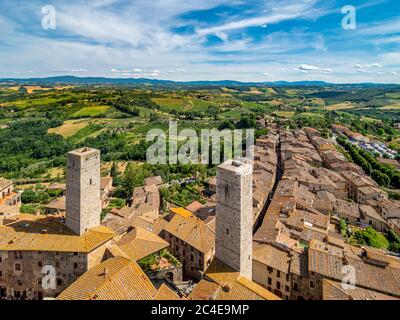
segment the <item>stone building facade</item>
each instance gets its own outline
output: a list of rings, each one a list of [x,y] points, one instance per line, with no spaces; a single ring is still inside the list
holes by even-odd
[[[105,252],[106,244],[88,253],[47,251],[2,251],[0,259],[0,297],[11,297],[19,299],[31,299],[40,300],[47,297],[55,297],[64,290],[79,277],[89,269],[100,263]],[[53,269],[55,272],[55,276],[53,280],[52,276]]]
[[[193,215],[185,218],[177,214],[165,226],[162,233],[164,238],[170,245],[170,251],[182,264],[183,273],[185,277],[192,278],[201,279],[213,259],[215,251],[215,227],[212,222],[207,224]]]
[[[36,216],[29,218],[25,215],[18,215],[5,225],[0,227],[0,231],[3,236],[0,242],[0,297],[12,297],[18,299],[42,299],[48,297],[55,297],[85,272],[101,262],[106,250],[114,236],[112,231],[104,227],[93,228],[81,236],[76,235],[66,228],[61,219],[52,217]]]
[[[33,299],[54,298],[84,273],[91,268],[101,263],[105,255],[106,249],[110,246],[115,235],[113,231],[106,227],[100,225],[100,151],[92,149],[84,148],[69,153],[68,156],[66,217],[57,215],[49,216],[42,216],[18,214],[5,218],[0,226],[0,298]]]
[[[253,228],[252,187],[252,166],[244,161],[233,160],[229,160],[218,167],[217,174],[217,194],[216,217],[216,257],[227,265],[240,272],[240,275],[252,280],[252,232]]]
[[[67,160],[67,182],[66,205],[67,214],[66,217],[66,225],[77,234],[82,235],[88,229],[95,226],[100,225],[101,206],[100,197],[100,151],[88,148],[82,148],[68,153]]]

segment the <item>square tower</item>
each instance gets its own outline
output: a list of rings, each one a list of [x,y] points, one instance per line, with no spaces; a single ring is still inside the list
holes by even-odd
[[[87,148],[82,148],[68,153],[67,158],[66,211],[66,225],[78,235],[82,235],[86,230],[94,227],[100,225],[101,206],[100,193],[100,151],[95,149]]]
[[[245,277],[252,281],[252,241],[253,219],[252,194],[252,165],[242,160],[230,160],[218,166],[217,175],[217,193],[216,216],[216,257],[223,262],[238,271]]]

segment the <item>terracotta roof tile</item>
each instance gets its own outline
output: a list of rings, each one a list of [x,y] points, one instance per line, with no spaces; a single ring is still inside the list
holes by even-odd
[[[205,278],[198,283],[188,298],[191,300],[204,300],[202,299],[213,300],[279,300],[281,299],[249,279],[240,276],[239,272],[235,271],[216,258],[214,259],[206,272]]]
[[[161,250],[169,247],[169,243],[164,240],[152,232],[151,232],[139,227],[135,227],[135,229],[126,234],[122,238],[117,244],[122,251],[131,259],[137,261]]]
[[[86,233],[81,236],[76,235],[61,222],[60,218],[56,217],[52,217],[21,215],[12,217],[13,221],[4,226],[0,226],[0,250],[9,251],[42,251],[65,252],[90,252],[101,245],[112,239],[116,235],[108,228],[103,226],[99,226],[89,229]]]
[[[157,292],[153,285],[137,263],[128,259],[121,257],[116,257],[107,260],[91,269],[84,274],[69,287],[57,297],[57,300],[152,300]]]
[[[199,251],[205,254],[212,250],[215,246],[215,230],[213,230],[211,224],[208,225],[198,218],[192,215],[188,218],[184,218],[180,215],[176,215],[164,226],[164,230],[195,248]]]

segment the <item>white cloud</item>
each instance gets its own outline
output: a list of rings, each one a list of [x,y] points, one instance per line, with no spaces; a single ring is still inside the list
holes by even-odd
[[[115,68],[114,67],[111,71],[111,73],[116,73],[116,74],[128,77],[137,77],[135,78],[142,77],[159,77],[161,73],[159,70],[147,71],[143,71],[143,70],[139,68],[135,68],[131,70],[118,70]]]
[[[373,67],[382,68],[383,66],[379,63],[374,63],[370,66]]]
[[[361,34],[376,35],[387,35],[399,33],[400,27],[400,20],[397,18],[395,19],[382,22],[378,22],[373,24],[358,25],[357,28]]]
[[[365,70],[361,71],[361,72],[368,71],[366,70],[365,69],[375,68],[383,68],[383,65],[379,63],[374,63],[372,64],[363,64],[365,65],[357,64],[355,65],[354,68],[359,69],[363,69]]]
[[[183,68],[177,68],[173,70],[169,70],[168,73],[184,73],[187,71]]]
[[[261,26],[270,24],[274,24],[292,19],[310,15],[310,11],[312,11],[313,7],[317,2],[316,0],[308,0],[304,1],[299,1],[295,2],[291,1],[286,1],[290,4],[286,5],[273,7],[268,8],[270,13],[266,15],[227,22],[227,23],[217,26],[203,28],[199,28],[195,31],[200,35],[203,36],[211,34],[216,34],[221,32],[225,32],[251,27]],[[273,5],[277,5],[274,2]]]
[[[384,37],[376,39],[373,40],[373,43],[377,45],[381,45],[395,43],[395,44],[400,43],[400,36],[384,36]]]
[[[302,64],[297,67],[294,69],[305,73],[312,72],[332,73],[332,69],[330,68],[321,68],[317,66],[305,64]]]
[[[217,32],[215,35],[223,41],[225,42],[228,41],[228,35],[226,33],[222,32]]]
[[[87,76],[108,76],[157,77],[178,80],[219,80],[229,78],[245,81],[266,81],[262,70],[268,70],[270,80],[282,80],[321,79],[333,82],[368,81],[372,71],[382,69],[388,82],[397,79],[391,70],[399,70],[400,52],[381,51],[378,55],[372,50],[363,50],[363,61],[370,61],[369,68],[360,64],[360,68],[370,73],[354,72],[353,66],[361,60],[357,44],[379,37],[356,37],[348,36],[356,45],[343,49],[340,45],[336,46],[339,37],[326,36],[326,48],[323,34],[319,30],[307,29],[287,29],[283,22],[281,31],[258,30],[262,40],[242,29],[251,26],[270,26],[279,22],[293,20],[300,23],[304,19],[316,19],[327,12],[317,8],[323,1],[309,0],[287,0],[255,1],[255,10],[237,14],[225,13],[219,17],[225,22],[219,24],[199,19],[182,19],[182,15],[192,10],[205,10],[223,5],[232,6],[243,4],[243,0],[152,0],[119,1],[113,0],[102,0],[98,1],[76,0],[70,2],[57,0],[58,30],[51,35],[24,29],[17,19],[7,19],[0,15],[0,26],[3,46],[0,51],[0,70],[6,75],[16,71],[21,78],[30,74],[26,71],[34,68],[36,74],[47,75],[54,70],[74,70],[85,69]],[[208,34],[217,35],[221,40],[216,45],[207,43]],[[179,27],[200,31],[203,35],[195,32],[179,33],[175,31]],[[138,63],[140,67],[129,66],[129,61]],[[33,0],[26,4],[35,7],[37,1]],[[23,7],[15,4],[15,14]]]

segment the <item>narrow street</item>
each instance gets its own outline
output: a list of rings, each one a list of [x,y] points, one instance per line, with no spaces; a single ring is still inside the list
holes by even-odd
[[[253,231],[253,235],[255,234],[261,225],[273,197],[275,193],[278,184],[282,177],[283,171],[281,165],[281,148],[280,133],[279,135],[278,142],[276,146],[275,150],[277,157],[276,171],[274,184],[270,193],[270,195],[265,203],[263,208],[257,220],[254,224]]]

